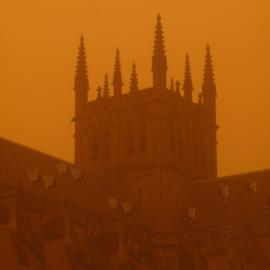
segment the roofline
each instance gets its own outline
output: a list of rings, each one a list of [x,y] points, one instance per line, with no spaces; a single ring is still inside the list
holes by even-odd
[[[199,181],[194,182],[194,184],[198,184],[202,183],[213,182],[228,180],[238,177],[255,176],[253,175],[268,173],[270,174],[270,168],[268,169],[258,170],[250,172],[240,173],[239,173],[232,175],[224,176],[216,178],[211,178]]]
[[[17,146],[25,149],[26,150],[38,153],[53,159],[59,161],[67,163],[71,165],[75,165],[75,164],[71,162],[58,157],[56,157],[50,154],[44,152],[40,150],[35,149],[29,146],[27,146],[17,142],[15,142],[6,138],[4,138],[0,136],[0,141],[7,142],[5,143],[14,144],[12,145]]]

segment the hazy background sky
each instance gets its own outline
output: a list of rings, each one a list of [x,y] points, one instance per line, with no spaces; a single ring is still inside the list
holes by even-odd
[[[86,41],[90,83],[90,98],[94,98],[97,86],[103,83],[104,72],[112,74],[115,49],[120,47],[125,82],[128,87],[131,62],[136,60],[141,87],[149,86],[151,82],[151,61],[155,19],[159,11],[162,16],[165,33],[169,69],[168,76],[182,81],[184,56],[187,51],[190,52],[196,97],[201,88],[204,56],[206,43],[211,43],[216,76],[218,96],[218,122],[221,127],[218,134],[219,142],[219,175],[225,175],[261,169],[270,167],[270,0],[184,0],[169,0],[165,1],[141,0],[134,1],[120,0],[95,1],[91,0],[14,0],[2,1],[0,13],[0,136],[7,138],[68,160],[73,160],[73,126],[71,121],[74,109],[74,99],[73,83],[79,36],[84,33]]]

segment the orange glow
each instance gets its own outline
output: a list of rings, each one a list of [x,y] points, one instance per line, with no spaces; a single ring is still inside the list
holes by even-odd
[[[86,40],[90,85],[90,98],[95,98],[97,86],[103,83],[104,72],[108,72],[111,78],[113,67],[115,48],[120,47],[126,88],[128,86],[131,63],[136,60],[141,88],[151,85],[151,63],[155,18],[158,12],[162,14],[168,58],[169,77],[183,80],[184,56],[187,50],[190,53],[196,97],[201,87],[206,42],[211,44],[215,70],[218,95],[218,122],[221,127],[218,134],[219,142],[219,174],[224,175],[266,168],[270,167],[270,21],[269,13],[270,7],[269,0],[252,1],[248,0],[192,0],[188,1],[170,0],[166,1],[156,0],[139,0],[135,2],[123,0],[105,1],[79,0],[49,0],[45,1],[27,0],[3,1],[1,6],[0,27],[2,36],[0,46],[0,91],[1,101],[0,118],[1,136],[66,159],[73,160],[73,126],[71,119],[74,113],[74,98],[73,83],[79,36],[83,33]]]

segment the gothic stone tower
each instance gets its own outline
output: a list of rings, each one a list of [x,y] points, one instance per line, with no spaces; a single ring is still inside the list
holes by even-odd
[[[148,217],[148,222],[154,224],[159,230],[170,230],[177,222],[177,215],[181,202],[181,193],[182,187],[193,181],[206,178],[213,178],[217,176],[216,119],[216,92],[210,48],[207,46],[202,89],[197,103],[193,101],[193,88],[189,55],[186,55],[184,80],[181,89],[179,81],[171,81],[170,87],[167,86],[167,61],[161,17],[157,16],[152,61],[153,86],[146,89],[139,89],[135,63],[132,67],[129,90],[124,93],[119,50],[117,50],[112,85],[114,94],[110,95],[110,82],[106,73],[103,87],[98,87],[96,100],[88,101],[88,79],[84,39],[81,37],[75,81],[75,163],[93,172],[107,174],[121,181],[128,182],[128,190],[124,190],[121,196],[132,198],[144,216]]]

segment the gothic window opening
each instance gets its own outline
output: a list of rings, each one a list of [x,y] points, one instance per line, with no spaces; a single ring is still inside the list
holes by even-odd
[[[142,124],[140,128],[139,135],[139,150],[142,154],[143,153],[147,151],[147,126],[144,124]]]

